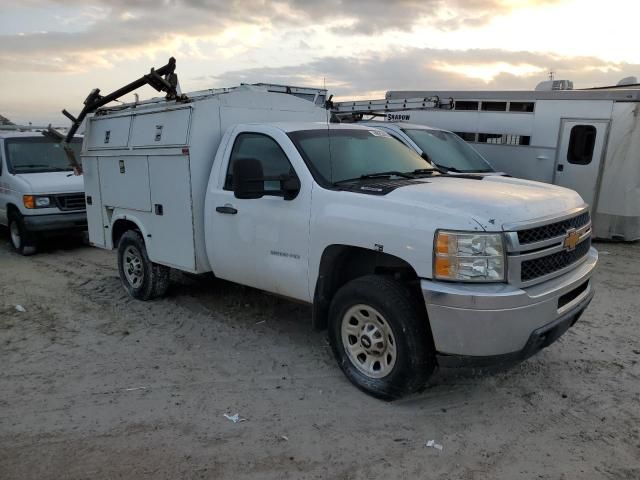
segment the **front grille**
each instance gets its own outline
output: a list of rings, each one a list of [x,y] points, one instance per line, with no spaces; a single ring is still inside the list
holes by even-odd
[[[86,208],[86,204],[85,197],[84,193],[76,193],[72,194],[67,194],[57,195],[55,198],[57,205],[60,210],[65,211],[83,210]]]
[[[591,239],[589,238],[580,243],[573,251],[561,251],[547,256],[525,261],[521,265],[521,281],[526,282],[558,271],[578,261],[588,253],[591,245]]]
[[[518,238],[520,245],[524,245],[541,241],[560,236],[565,235],[568,230],[573,229],[577,229],[589,223],[590,217],[589,212],[585,212],[577,216],[569,219],[539,227],[518,231]]]

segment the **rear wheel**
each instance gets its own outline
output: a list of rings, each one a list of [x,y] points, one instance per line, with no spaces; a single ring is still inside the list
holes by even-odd
[[[141,300],[147,300],[163,296],[167,291],[169,284],[170,271],[168,267],[151,262],[148,257],[142,236],[137,231],[128,231],[121,238],[118,244],[118,265],[121,282],[129,295],[134,298]]]
[[[11,212],[9,218],[9,233],[11,245],[16,252],[22,255],[28,256],[36,253],[36,249],[35,238],[33,234],[27,230],[22,217],[19,213]]]
[[[340,366],[349,380],[360,389],[376,397],[389,400],[422,390],[436,365],[432,338],[424,309],[408,287],[400,282],[384,276],[372,275],[352,280],[338,291],[331,304],[329,318],[329,337],[333,351]]]

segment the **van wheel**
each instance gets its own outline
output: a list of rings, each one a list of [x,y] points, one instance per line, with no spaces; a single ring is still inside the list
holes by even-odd
[[[128,294],[132,297],[141,300],[147,300],[163,296],[167,291],[169,284],[170,271],[168,267],[151,262],[148,257],[144,241],[138,232],[130,230],[122,236],[118,244],[118,268],[121,281]]]
[[[18,213],[10,213],[9,220],[9,233],[11,245],[16,252],[22,255],[27,256],[32,255],[36,253],[36,248],[34,235],[26,229],[22,216]]]
[[[332,301],[329,314],[329,338],[335,357],[346,376],[356,387],[377,398],[392,400],[423,389],[436,364],[433,342],[425,311],[408,287],[390,278],[377,275],[371,275],[352,280],[339,290]]]

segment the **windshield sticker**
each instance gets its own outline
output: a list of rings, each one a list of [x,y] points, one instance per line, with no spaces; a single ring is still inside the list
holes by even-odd
[[[388,113],[387,116],[387,121],[409,121],[410,119],[410,115],[408,114],[398,114]]]
[[[375,130],[371,130],[369,131],[373,136],[382,137],[389,137],[391,136],[387,133],[383,131]]]

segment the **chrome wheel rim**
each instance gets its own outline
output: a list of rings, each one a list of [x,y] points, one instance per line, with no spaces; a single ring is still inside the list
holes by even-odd
[[[18,225],[16,221],[12,221],[10,227],[10,234],[12,243],[15,248],[18,249],[21,247],[21,238],[19,229]]]
[[[123,258],[123,268],[126,279],[133,288],[138,288],[142,285],[144,278],[144,272],[142,256],[137,248],[133,246],[127,246],[124,251]]]
[[[381,378],[386,376],[392,371],[396,361],[396,341],[391,327],[385,318],[375,309],[368,305],[358,304],[348,309],[342,318],[341,329],[341,335],[344,348],[352,364],[361,372],[370,378]]]

